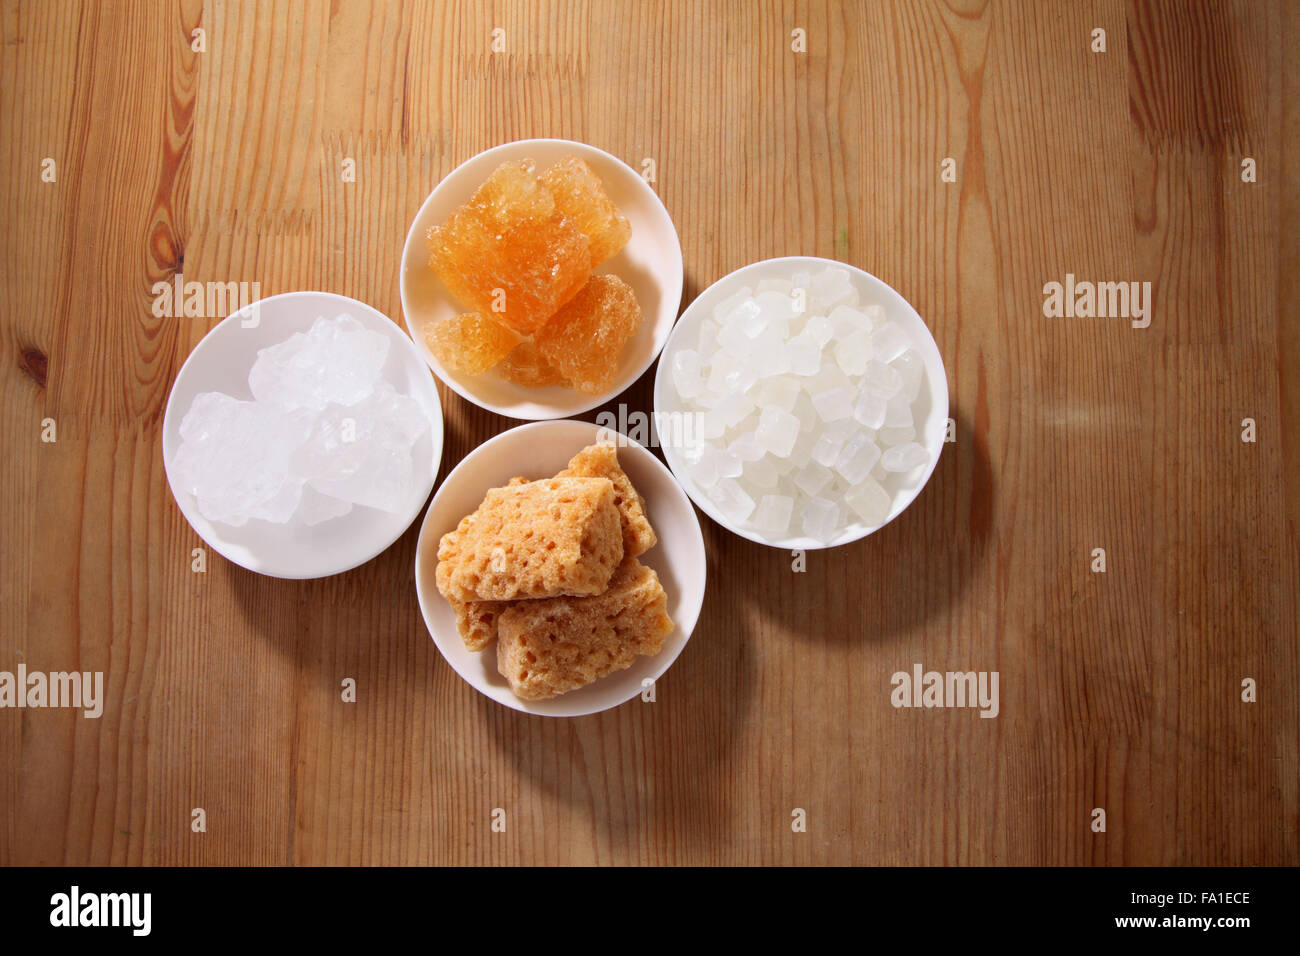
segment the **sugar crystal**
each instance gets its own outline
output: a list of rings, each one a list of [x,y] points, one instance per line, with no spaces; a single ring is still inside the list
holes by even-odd
[[[885,400],[865,389],[859,393],[857,402],[854,409],[854,418],[863,425],[872,429],[878,429],[884,425],[888,406]]]
[[[788,412],[792,409],[800,394],[801,388],[798,380],[783,375],[763,379],[759,387],[757,398],[757,402],[760,407],[776,406]]]
[[[778,494],[769,494],[762,497],[753,516],[752,525],[759,532],[770,535],[779,535],[787,532],[794,507],[794,498]]]
[[[909,403],[915,401],[920,391],[925,372],[923,359],[915,349],[908,349],[889,364],[899,372],[902,383],[902,393]]]
[[[887,449],[881,458],[881,465],[886,471],[898,473],[907,471],[929,462],[929,455],[925,448],[916,442],[908,442]]]
[[[877,441],[883,447],[891,447],[911,442],[915,439],[916,434],[913,426],[904,426],[893,428],[880,428],[877,433]]]
[[[913,426],[913,419],[910,404],[902,393],[888,400],[884,426],[892,428]]]
[[[888,518],[892,503],[891,495],[873,478],[869,476],[848,490],[843,497],[845,502],[868,526],[878,526]]]
[[[672,360],[672,370],[673,380],[679,394],[684,398],[695,398],[704,390],[705,385],[702,375],[701,359],[699,353],[688,349],[682,349],[674,354]]]
[[[840,508],[834,501],[814,496],[804,507],[803,520],[803,530],[807,535],[827,544],[836,537],[839,531],[840,515]]]
[[[756,435],[758,442],[770,453],[778,457],[786,457],[790,455],[800,431],[800,421],[793,415],[773,405],[762,409]]]
[[[710,498],[729,522],[739,524],[745,521],[755,509],[755,503],[750,495],[732,478],[720,478],[709,492]]]
[[[810,461],[794,472],[794,484],[802,491],[810,496],[814,496],[822,492],[830,483],[833,477],[830,469],[814,461]]]
[[[847,440],[835,465],[835,470],[851,485],[855,485],[868,476],[871,470],[882,457],[881,451],[877,445],[862,433],[856,433]]]
[[[902,328],[893,322],[887,322],[871,333],[871,340],[877,358],[883,362],[890,362],[902,354],[910,345],[909,338]]]
[[[879,398],[887,400],[898,394],[902,388],[902,379],[900,374],[897,370],[877,359],[868,361],[862,375],[861,381],[863,388]]]
[[[861,376],[875,353],[871,335],[863,329],[857,329],[847,333],[834,347],[834,353],[837,364],[844,373],[851,376]]]
[[[812,395],[812,404],[823,422],[833,422],[850,417],[853,411],[853,406],[848,390],[841,388],[835,388]]]
[[[776,486],[779,478],[775,465],[775,459],[766,456],[757,460],[745,463],[743,471],[742,483],[757,488],[772,488]]]

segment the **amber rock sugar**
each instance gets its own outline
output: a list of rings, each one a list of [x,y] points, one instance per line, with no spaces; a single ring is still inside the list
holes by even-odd
[[[631,230],[629,222],[616,207],[607,194],[600,180],[586,163],[576,157],[570,156],[559,160],[542,175],[541,181],[550,191],[561,214],[570,218],[589,239],[592,269],[596,267],[620,251],[630,238]]]
[[[541,354],[573,388],[587,394],[599,394],[608,389],[615,379],[623,347],[641,324],[642,312],[633,292],[626,282],[613,275],[592,276],[591,281],[536,334],[535,341]]]
[[[426,340],[432,352],[448,367],[473,375],[482,374],[500,363],[520,342],[519,336],[495,320],[475,313],[468,313],[430,323],[426,328]]]
[[[429,265],[458,300],[485,316],[489,315],[524,336],[533,333],[584,286],[591,272],[590,241],[574,220],[561,213],[550,190],[539,181],[531,159],[501,164],[465,205],[457,208],[445,222],[428,231]]]

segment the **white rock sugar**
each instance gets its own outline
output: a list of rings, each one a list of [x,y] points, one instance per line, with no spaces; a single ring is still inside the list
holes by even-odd
[[[408,498],[415,480],[412,449],[431,424],[416,400],[398,393],[381,377],[390,346],[388,336],[370,330],[348,315],[317,319],[307,333],[296,333],[280,343],[260,350],[247,378],[255,400],[245,402],[214,391],[197,395],[180,426],[181,441],[172,466],[180,486],[194,496],[200,512],[206,519],[240,527],[250,519],[312,525],[349,513],[356,504],[396,513]]]
[[[706,495],[727,522],[773,539],[802,534],[824,544],[836,539],[852,523],[875,527],[887,520],[900,490],[912,486],[931,456],[915,439],[920,420],[914,407],[924,387],[925,366],[903,326],[890,320],[882,303],[863,301],[847,270],[833,266],[812,272],[770,277],[730,294],[703,323],[694,345],[669,356],[672,383],[683,410],[703,415],[690,447],[682,450],[686,478]]]

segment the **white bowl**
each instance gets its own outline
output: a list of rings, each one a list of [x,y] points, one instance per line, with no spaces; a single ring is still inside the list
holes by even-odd
[[[947,381],[943,361],[929,329],[914,308],[892,287],[869,273],[847,264],[818,257],[783,257],[751,263],[719,279],[697,297],[683,313],[665,347],[657,369],[654,392],[655,420],[672,420],[686,411],[672,384],[671,362],[678,348],[695,348],[702,320],[713,315],[715,307],[746,284],[752,288],[762,279],[787,279],[799,272],[816,272],[830,266],[846,269],[858,290],[863,304],[882,304],[889,319],[900,325],[909,335],[925,366],[926,382],[912,409],[917,422],[917,440],[930,454],[930,465],[912,487],[886,488],[893,491],[893,506],[886,521],[873,527],[859,521],[846,524],[830,543],[807,536],[766,537],[754,530],[728,521],[708,496],[689,478],[679,447],[661,433],[658,439],[668,464],[696,505],[718,524],[753,542],[784,549],[819,549],[838,546],[862,539],[894,519],[916,498],[929,479],[942,452],[949,413]]]
[[[332,293],[305,291],[271,296],[225,318],[204,337],[185,362],[172,387],[165,414],[163,432],[164,463],[172,493],[184,517],[207,544],[230,561],[255,572],[281,578],[303,579],[327,576],[354,568],[384,551],[410,526],[429,497],[440,463],[443,441],[443,420],[436,387],[418,352],[398,325],[363,302]],[[245,401],[252,398],[247,378],[260,349],[285,341],[291,334],[307,331],[319,316],[333,317],[346,312],[369,329],[387,335],[391,345],[383,376],[397,391],[418,401],[430,420],[430,428],[413,449],[417,467],[410,496],[397,514],[357,505],[348,514],[311,526],[272,523],[254,519],[240,528],[208,521],[199,511],[193,495],[177,486],[172,474],[174,456],[180,445],[179,426],[197,394],[215,390]]]
[[[503,705],[523,712],[553,716],[580,716],[608,710],[641,694],[644,680],[660,678],[681,652],[694,629],[703,601],[707,566],[702,531],[690,502],[673,476],[653,454],[639,444],[591,423],[562,420],[522,425],[497,435],[475,449],[444,479],[427,512],[418,540],[415,567],[418,600],[428,629],[443,658],[475,689]],[[657,655],[638,657],[633,666],[551,700],[527,701],[517,698],[497,669],[495,643],[479,653],[466,650],[450,606],[437,589],[435,577],[439,539],[479,506],[487,491],[520,474],[531,479],[549,477],[566,467],[570,458],[580,450],[603,439],[618,441],[619,463],[645,501],[649,519],[659,542],[638,560],[656,571],[667,595],[668,611],[676,626]]]
[[[485,151],[463,163],[443,179],[423,203],[409,231],[402,256],[400,291],[406,327],[416,347],[438,378],[468,401],[499,414],[526,420],[543,420],[575,415],[603,404],[635,382],[658,356],[675,321],[682,296],[683,270],[681,247],[670,216],[656,193],[634,170],[610,154],[589,145],[561,139],[533,139],[508,143]],[[583,159],[601,180],[610,198],[631,223],[631,237],[624,249],[595,269],[597,274],[613,273],[631,285],[645,317],[641,326],[624,347],[616,380],[607,392],[594,397],[559,385],[533,389],[508,381],[494,371],[474,376],[446,368],[428,348],[423,331],[428,323],[467,312],[428,266],[427,233],[467,201],[500,163],[527,158],[535,160],[539,173],[569,154]]]

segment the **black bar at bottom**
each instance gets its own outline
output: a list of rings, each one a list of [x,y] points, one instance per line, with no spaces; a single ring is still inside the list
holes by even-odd
[[[1294,869],[1234,868],[659,869],[173,868],[11,868],[0,870],[0,915],[6,939],[75,937],[84,944],[114,939],[128,944],[278,940],[334,946],[347,940],[374,941],[402,931],[435,946],[472,934],[497,946],[543,938],[559,942],[571,931],[575,945],[591,946],[603,931],[614,945],[643,938],[665,945],[694,927],[736,942],[778,930],[813,930],[818,938],[842,928],[864,941],[904,932],[926,941],[1045,941],[1081,938],[1185,941],[1197,937],[1228,945],[1257,930],[1286,930],[1295,881]]]

